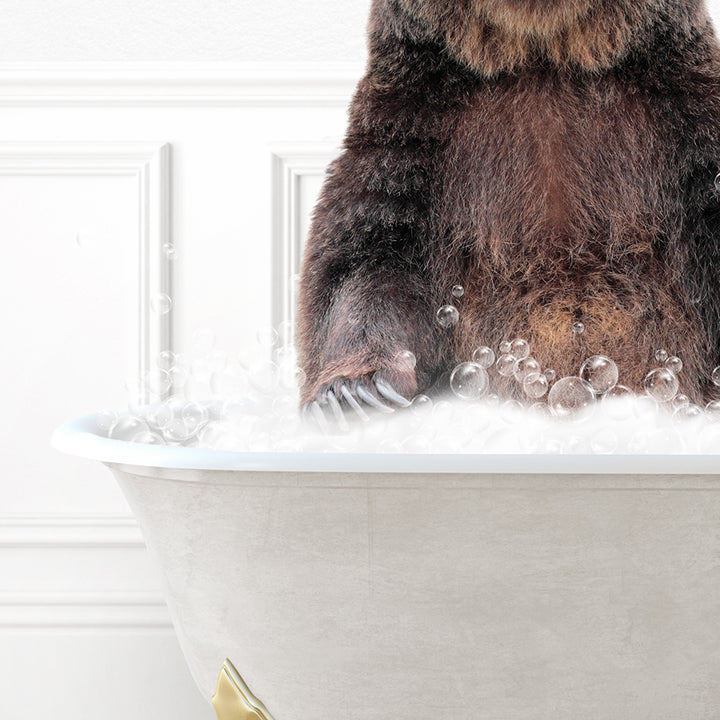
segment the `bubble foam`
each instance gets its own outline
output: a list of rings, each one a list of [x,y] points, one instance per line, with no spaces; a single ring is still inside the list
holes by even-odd
[[[386,414],[368,412],[368,421],[335,422],[328,411],[319,423],[300,416],[298,385],[304,380],[292,347],[269,350],[278,335],[260,332],[254,351],[227,354],[215,348],[215,334],[207,330],[194,333],[190,357],[165,351],[157,359],[157,367],[126,384],[132,393],[127,414],[104,410],[97,414],[98,431],[110,438],[134,442],[248,452],[445,453],[634,454],[720,454],[720,400],[712,401],[703,409],[676,391],[682,365],[663,353],[656,360],[664,364],[649,371],[644,394],[637,395],[618,382],[617,365],[605,356],[590,356],[578,371],[578,376],[556,378],[553,370],[543,369],[530,354],[530,345],[520,338],[497,348],[497,361],[492,367],[496,351],[488,346],[477,348],[474,362],[460,363],[451,374],[448,396],[417,395],[408,409]],[[514,379],[523,390],[525,402],[503,399],[490,394],[491,374]],[[397,356],[410,369],[417,360],[409,349]],[[715,381],[720,378],[719,367],[709,376]],[[141,405],[138,397],[150,398]]]

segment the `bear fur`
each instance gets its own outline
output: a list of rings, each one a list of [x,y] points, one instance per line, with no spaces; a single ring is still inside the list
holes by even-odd
[[[342,404],[352,383],[369,386],[376,371],[405,398],[432,387],[458,363],[471,359],[474,347],[525,337],[542,366],[555,369],[559,377],[577,374],[584,358],[601,353],[617,361],[622,383],[640,391],[659,347],[683,359],[679,390],[698,402],[712,398],[711,371],[720,361],[720,196],[713,185],[720,163],[720,49],[702,0],[373,0],[369,25],[369,61],[352,101],[343,153],[332,163],[313,216],[301,274],[297,336],[300,363],[306,374],[301,400],[325,404],[328,389]],[[446,330],[435,321],[438,308],[452,301],[461,315],[457,325]],[[396,360],[404,349],[418,357],[415,370]],[[498,377],[497,392],[513,394],[518,384]],[[465,296],[454,302],[450,289],[457,283],[465,287]],[[584,323],[584,334],[572,333],[576,321]]]

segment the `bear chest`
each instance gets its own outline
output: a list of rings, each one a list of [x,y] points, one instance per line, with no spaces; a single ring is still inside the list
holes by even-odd
[[[673,161],[673,135],[661,111],[639,93],[609,82],[580,87],[568,81],[521,78],[509,84],[484,87],[458,116],[444,157],[441,216],[445,232],[454,233],[457,242],[478,246],[498,258],[506,257],[508,250],[536,252],[538,242],[552,242],[556,245],[595,247],[599,253],[622,253],[624,247],[652,254],[654,237],[671,232],[679,220],[678,205],[680,192],[677,170]]]

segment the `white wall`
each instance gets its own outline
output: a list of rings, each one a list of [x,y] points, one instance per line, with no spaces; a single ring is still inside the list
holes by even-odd
[[[0,25],[0,61],[230,61],[317,62],[362,61],[365,55],[364,29],[370,0],[305,0],[298,2],[273,0],[130,0],[3,0],[3,21]]]
[[[6,260],[0,265],[0,297],[6,322],[0,362],[4,388],[0,430],[0,717],[98,718],[97,704],[87,694],[121,698],[102,710],[103,720],[212,717],[182,664],[161,597],[159,576],[151,567],[125,503],[105,467],[58,454],[47,445],[52,429],[65,419],[103,407],[124,405],[123,378],[154,355],[142,347],[162,348],[164,330],[173,349],[186,351],[193,328],[207,326],[217,330],[220,346],[236,350],[292,307],[292,276],[297,272],[298,246],[326,164],[334,152],[345,125],[347,102],[359,70],[346,70],[346,79],[284,69],[263,80],[258,96],[258,69],[189,69],[159,72],[155,80],[115,66],[112,81],[85,68],[60,71],[54,66],[49,79],[45,70],[33,70],[34,92],[25,81],[16,93],[16,71],[0,72],[0,101],[3,123],[0,145],[0,223]],[[174,300],[166,328],[142,299],[146,279],[156,288],[166,288]],[[46,691],[36,694],[38,657],[53,667]],[[171,237],[178,259],[165,260],[160,246]],[[140,248],[149,252],[149,272],[141,271]],[[163,192],[170,198],[165,220]],[[147,182],[155,190],[145,197]]]
[[[105,467],[56,454],[48,445],[50,431],[65,418],[124,402],[123,377],[167,339],[175,349],[185,350],[194,327],[214,327],[224,348],[238,348],[273,319],[290,316],[298,249],[323,169],[344,132],[347,102],[364,63],[367,1],[311,0],[292,2],[125,0],[5,0],[0,27],[0,240],[4,252],[0,270],[2,408],[0,412],[0,719],[53,717],[59,720],[201,720],[214,714],[197,692],[185,668],[161,598],[161,579],[150,563],[126,505]],[[143,282],[166,288],[175,302],[165,324],[145,308]],[[174,263],[164,262],[159,247],[169,237],[178,250]],[[139,248],[147,247],[151,271],[142,272]],[[149,179],[153,193],[141,193]],[[720,17],[720,0],[712,7]]]

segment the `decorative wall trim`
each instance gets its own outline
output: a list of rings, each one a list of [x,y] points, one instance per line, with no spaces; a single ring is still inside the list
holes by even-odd
[[[139,210],[137,280],[139,293],[137,310],[139,330],[136,353],[138,378],[154,365],[154,360],[161,350],[170,349],[172,312],[165,314],[152,313],[151,299],[158,294],[172,295],[170,263],[163,250],[163,245],[170,242],[170,145],[162,142],[130,143],[111,142],[103,143],[0,143],[0,175],[109,176],[133,176],[137,182]],[[144,401],[148,398],[138,397],[136,401]]]
[[[156,63],[47,63],[0,63],[0,105],[25,106],[122,106],[126,105],[157,106],[190,105],[225,106],[347,106],[364,67],[357,63],[333,63],[331,67],[324,63]]]
[[[168,629],[172,627],[166,604],[161,594],[156,592],[119,592],[112,590],[68,591],[64,589],[36,591],[0,591],[0,630],[109,628],[140,629],[155,628]],[[72,516],[14,515],[0,517],[0,551],[37,550],[42,552],[99,550],[104,551],[133,551],[145,554],[145,545],[136,522],[131,516]],[[42,555],[35,557],[35,563],[41,558],[40,568],[35,567],[35,573],[40,572],[44,562],[54,562]],[[85,555],[79,555],[77,562],[81,562]]]
[[[307,144],[277,145],[271,149],[272,173],[272,219],[273,279],[272,316],[273,326],[281,332],[280,345],[288,345],[292,340],[296,314],[296,278],[300,271],[304,241],[301,224],[302,178],[306,176],[324,176],[327,166],[340,152],[339,142]]]
[[[0,630],[65,629],[93,628],[98,629],[116,628],[133,629],[155,628],[171,629],[172,625],[167,607],[162,597],[158,595],[139,593],[117,593],[103,592],[81,593],[41,593],[19,592],[15,593],[0,593]]]
[[[22,548],[63,549],[91,548],[114,549],[143,549],[145,545],[136,521],[132,517],[112,516],[53,516],[30,515],[0,517],[0,550]]]

